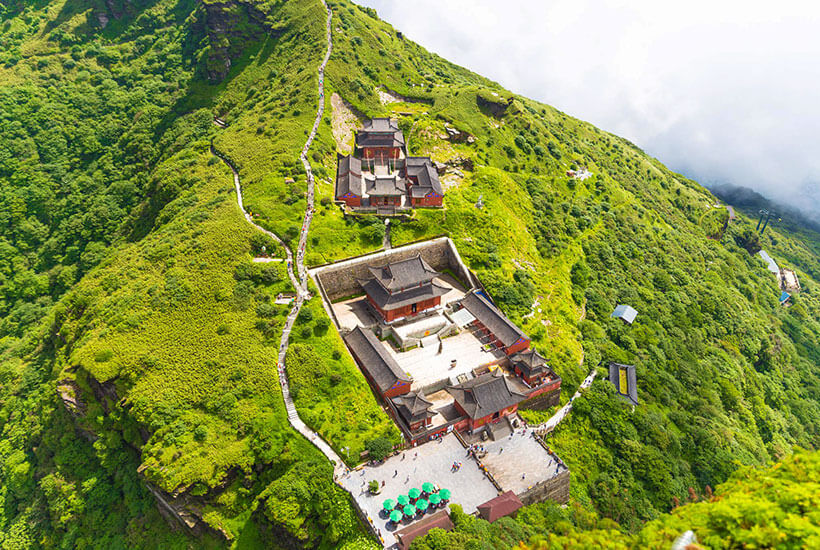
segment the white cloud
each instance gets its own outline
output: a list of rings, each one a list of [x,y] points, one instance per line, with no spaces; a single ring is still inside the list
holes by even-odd
[[[677,170],[705,182],[726,182],[752,187],[771,197],[800,205],[802,196],[797,189],[820,185],[820,3],[789,0],[778,2],[694,0],[674,3],[654,0],[404,0],[356,0],[379,11],[380,16],[430,50],[497,81],[513,91],[537,99],[629,139]]]

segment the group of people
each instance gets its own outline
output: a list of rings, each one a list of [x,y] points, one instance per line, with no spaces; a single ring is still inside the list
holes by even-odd
[[[470,456],[478,460],[478,454],[486,452],[483,445],[475,444],[471,444],[467,449],[467,456]]]
[[[451,467],[451,472],[457,472],[460,468],[462,466],[462,462],[458,461],[454,461],[454,462]]]

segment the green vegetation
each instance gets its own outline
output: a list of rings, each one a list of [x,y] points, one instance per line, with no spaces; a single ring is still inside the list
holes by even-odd
[[[465,514],[456,505],[452,515],[456,529],[451,532],[436,529],[412,543],[411,550],[456,550],[473,548],[480,543],[482,548],[507,549],[522,541],[520,548],[528,550],[587,548],[628,549],[651,548],[669,548],[675,539],[688,530],[695,531],[700,546],[694,548],[812,548],[820,544],[820,516],[817,508],[820,497],[820,453],[798,450],[794,455],[767,469],[741,468],[711,494],[702,498],[692,495],[687,503],[649,523],[635,535],[623,534],[611,519],[595,517],[578,505],[563,509],[553,503],[540,503],[520,509],[516,518],[504,517],[492,524]]]
[[[290,241],[297,236],[306,204],[304,171],[298,157],[315,113],[316,68],[324,50],[324,12],[316,1],[56,1],[4,3],[0,8],[0,427],[0,544],[4,548],[216,547],[258,548],[279,540],[283,546],[368,548],[376,544],[365,536],[344,493],[332,483],[330,463],[288,425],[276,372],[279,337],[289,306],[274,304],[276,294],[291,290],[283,262],[252,263],[254,255],[285,256],[280,247],[245,224],[235,199],[230,171],[208,151],[210,142],[239,168],[247,207],[256,221]],[[790,456],[794,445],[815,449],[820,443],[820,286],[820,238],[807,229],[773,226],[760,238],[746,216],[728,224],[706,189],[668,170],[628,142],[508,91],[411,43],[369,11],[342,0],[333,2],[334,52],[326,74],[326,113],[310,155],[318,179],[316,210],[306,258],[311,266],[380,248],[384,232],[380,219],[344,215],[332,201],[336,153],[329,98],[334,91],[367,116],[395,114],[413,152],[447,163],[445,210],[423,210],[390,226],[394,245],[447,233],[500,306],[524,328],[564,381],[564,398],[603,360],[637,364],[641,404],[633,411],[615,398],[607,382],[597,381],[548,442],[573,469],[571,515],[545,505],[523,514],[503,543],[514,544],[563,521],[555,536],[605,537],[589,528],[620,529],[627,544],[646,536],[665,537],[670,508],[751,470],[733,471]],[[299,414],[351,464],[385,453],[400,437],[341,342],[317,296],[306,303],[294,329],[286,364]],[[779,307],[777,284],[753,252],[762,247],[798,273],[803,289],[789,308]],[[206,530],[196,542],[163,523],[150,490],[156,491]],[[735,537],[704,511],[696,504],[685,519],[708,536]],[[633,327],[608,318],[616,303],[629,303],[640,312]],[[784,461],[796,482],[814,474],[797,466],[814,455],[799,454]],[[382,105],[376,87],[391,89],[413,101]],[[474,136],[473,143],[445,140],[446,124]],[[584,181],[567,178],[566,172],[584,165],[594,174]],[[778,523],[789,538],[803,523]],[[228,123],[223,130],[210,123],[215,114]],[[775,511],[787,506],[769,493]],[[459,515],[457,524],[481,525]]]
[[[326,314],[319,299],[314,299],[304,305],[294,326],[286,360],[286,367],[291,386],[291,393],[302,420],[319,434],[350,464],[359,464],[361,454],[367,447],[368,440],[386,440],[389,447],[401,441],[400,433],[394,423],[384,412],[376,400],[368,384]]]

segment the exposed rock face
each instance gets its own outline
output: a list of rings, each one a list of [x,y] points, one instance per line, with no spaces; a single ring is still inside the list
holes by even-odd
[[[445,129],[447,133],[448,138],[451,142],[458,143],[466,143],[471,144],[475,142],[475,137],[470,134],[466,132],[460,131],[452,126],[445,125]]]
[[[457,156],[447,160],[445,164],[448,168],[456,169],[460,168],[469,171],[474,171],[474,164],[473,159],[461,156]]]
[[[477,105],[484,111],[496,118],[500,118],[504,116],[508,108],[512,104],[512,99],[507,99],[494,92],[479,92],[476,96]]]
[[[209,47],[205,62],[205,69],[208,79],[213,82],[218,82],[225,78],[229,72],[232,62],[239,57],[247,44],[252,41],[261,39],[267,32],[276,32],[266,26],[266,14],[257,9],[252,3],[239,0],[227,0],[220,2],[203,2],[204,18],[204,27],[208,37]]]

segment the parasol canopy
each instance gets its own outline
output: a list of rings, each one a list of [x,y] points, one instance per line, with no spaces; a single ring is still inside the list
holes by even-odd
[[[395,523],[400,522],[403,516],[402,514],[403,513],[398,510],[393,510],[390,514],[389,516],[391,521]]]
[[[383,503],[383,509],[387,511],[392,511],[395,507],[395,503],[396,502],[391,499],[386,499]]]
[[[403,508],[404,515],[410,517],[414,515],[416,511],[415,507],[409,504]]]
[[[435,488],[433,484],[429,482],[425,482],[422,486],[422,491],[429,494],[429,493],[433,493],[435,490]]]
[[[433,505],[438,505],[441,501],[441,497],[437,494],[431,494],[428,499],[430,504]]]
[[[405,506],[409,504],[409,500],[408,496],[402,494],[397,497],[397,501],[399,506]]]
[[[415,504],[416,508],[420,511],[423,511],[427,509],[428,505],[428,501],[423,499],[419,499]]]
[[[441,489],[438,493],[438,494],[442,500],[449,500],[451,496],[451,491],[448,489]]]
[[[419,489],[417,488],[411,488],[408,493],[408,494],[411,499],[418,499],[421,493]]]

